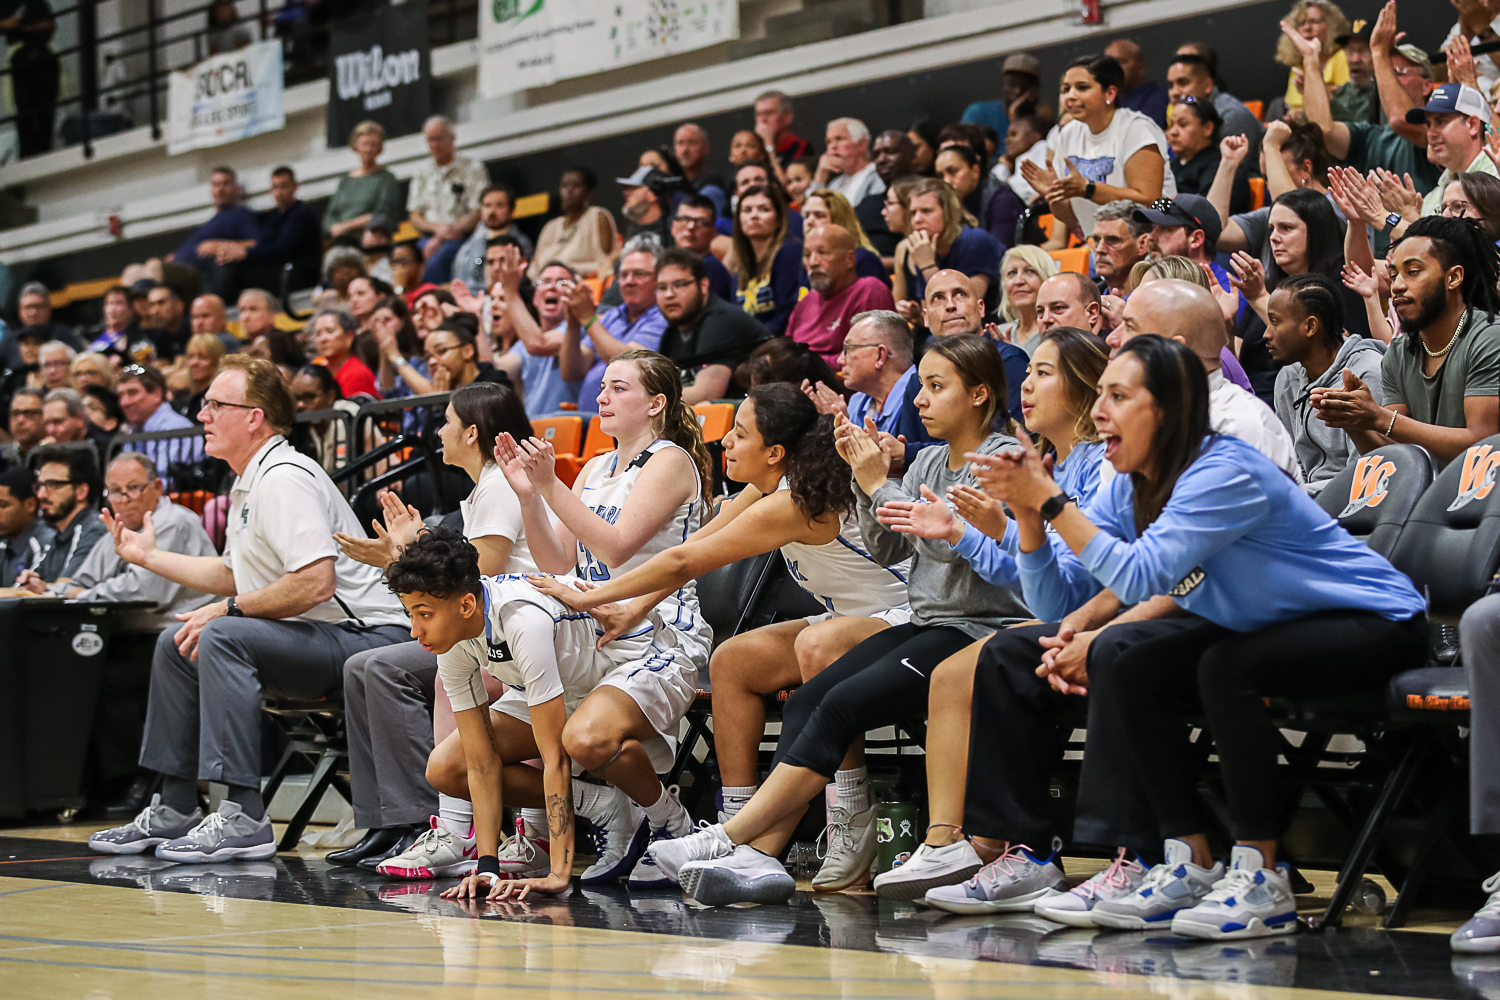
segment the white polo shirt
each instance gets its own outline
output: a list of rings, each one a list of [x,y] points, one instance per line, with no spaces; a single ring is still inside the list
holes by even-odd
[[[303,620],[333,623],[353,622],[364,625],[410,624],[404,608],[387,585],[380,570],[355,561],[343,554],[332,537],[335,532],[364,537],[353,511],[319,464],[296,450],[279,434],[265,443],[232,485],[223,561],[233,573],[238,594],[262,589],[284,576],[330,556],[335,560],[336,596],[298,617]]]
[[[1239,438],[1262,453],[1300,485],[1305,481],[1291,436],[1275,412],[1258,397],[1227,379],[1219,369],[1208,374],[1210,426],[1214,432]]]

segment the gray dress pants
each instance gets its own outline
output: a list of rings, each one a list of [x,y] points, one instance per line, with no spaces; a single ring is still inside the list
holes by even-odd
[[[415,641],[358,652],[347,660],[344,669],[344,691],[355,823],[361,829],[421,824],[438,811],[438,795],[425,778],[427,760],[433,749],[432,717],[438,658]]]
[[[180,655],[175,640],[177,629],[167,628],[158,640],[152,665],[151,684],[140,762],[143,767],[178,778],[210,780],[233,785],[259,787],[261,765],[260,724],[262,695],[300,699],[339,698],[344,662],[356,652],[397,643],[410,637],[407,627],[395,625],[366,627],[295,620],[219,617],[201,631],[196,663]]]
[[[1477,601],[1466,610],[1460,622],[1460,647],[1468,678],[1471,707],[1470,756],[1470,797],[1471,832],[1475,834],[1500,834],[1500,595],[1492,595]]]

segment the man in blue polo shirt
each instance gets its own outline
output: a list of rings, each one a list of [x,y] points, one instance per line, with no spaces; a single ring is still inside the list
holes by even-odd
[[[622,300],[620,305],[588,315],[578,315],[586,308],[593,310],[586,286],[580,286],[571,293],[569,304],[571,317],[559,351],[560,372],[564,380],[571,380],[584,372],[577,399],[578,411],[586,415],[598,412],[597,399],[608,363],[618,355],[632,349],[657,350],[667,323],[656,304],[657,243],[640,239],[627,244],[619,264],[618,285]]]
[[[839,360],[846,387],[857,390],[847,403],[847,418],[862,426],[869,417],[880,431],[905,441],[905,453],[899,467],[907,467],[919,449],[938,442],[927,433],[913,401],[921,387],[913,357],[912,337],[907,323],[895,312],[887,310],[870,310],[853,317]],[[813,394],[816,403],[827,393]],[[893,475],[899,470],[893,462]]]

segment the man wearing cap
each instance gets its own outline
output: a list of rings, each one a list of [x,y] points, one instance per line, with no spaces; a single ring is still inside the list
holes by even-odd
[[[652,186],[667,176],[652,166],[641,165],[629,177],[617,177],[615,181],[622,186],[624,199],[622,213],[628,222],[623,236],[627,242],[642,233],[651,233],[657,237],[663,247],[671,246],[670,221],[661,201]]]
[[[1464,84],[1446,83],[1434,89],[1425,106],[1408,111],[1405,118],[1410,124],[1425,125],[1427,137],[1427,159],[1444,168],[1432,189],[1425,194],[1422,206],[1422,215],[1439,215],[1444,191],[1457,172],[1472,172],[1500,176],[1495,164],[1484,147],[1491,116],[1489,104],[1477,90]]]
[[[1331,113],[1336,121],[1377,123],[1382,120],[1383,114],[1374,74],[1373,58],[1369,40],[1370,24],[1361,18],[1353,23],[1351,33],[1337,37],[1337,44],[1344,49],[1350,79],[1333,90],[1330,96]]]
[[[1238,300],[1236,321],[1243,315],[1247,305],[1242,295],[1233,289],[1228,273],[1216,261],[1218,240],[1222,232],[1222,226],[1217,212],[1206,198],[1192,194],[1179,194],[1169,202],[1159,201],[1148,207],[1135,210],[1135,219],[1152,227],[1146,238],[1149,245],[1161,256],[1185,256],[1209,272],[1222,290],[1235,295]],[[1254,390],[1243,368],[1229,348],[1221,349],[1221,369],[1227,379],[1248,391]]]
[[[1007,57],[1001,66],[1002,99],[971,103],[964,111],[961,122],[992,127],[1002,138],[1007,133],[1010,117],[1024,109],[1034,109],[1040,95],[1040,62],[1028,53],[1017,53]]]

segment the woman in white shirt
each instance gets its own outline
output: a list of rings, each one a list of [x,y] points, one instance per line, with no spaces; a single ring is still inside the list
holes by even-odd
[[[1026,181],[1045,196],[1056,218],[1046,249],[1065,249],[1071,230],[1086,238],[1092,234],[1097,207],[1115,200],[1129,200],[1145,205],[1177,193],[1175,179],[1167,167],[1167,143],[1161,128],[1145,114],[1115,106],[1124,85],[1124,74],[1118,62],[1109,56],[1086,56],[1074,61],[1064,73],[1060,96],[1062,108],[1072,119],[1058,130],[1055,141],[1051,141],[1050,170],[1025,160],[1020,166]]]

